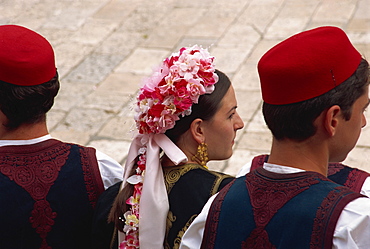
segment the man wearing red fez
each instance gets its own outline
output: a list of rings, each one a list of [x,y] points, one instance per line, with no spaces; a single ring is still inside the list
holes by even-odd
[[[265,121],[273,136],[270,156],[260,156],[252,162],[263,167],[252,167],[252,171],[236,179],[209,200],[202,212],[195,220],[184,235],[180,249],[193,248],[300,248],[326,248],[370,248],[370,199],[360,193],[361,187],[355,186],[359,182],[363,183],[368,175],[364,174],[338,163],[332,163],[328,170],[329,162],[342,162],[356,144],[362,128],[366,125],[364,112],[369,103],[368,89],[369,81],[369,64],[352,45],[347,36],[341,29],[334,27],[322,27],[298,33],[276,45],[263,55],[258,64],[263,101],[263,113]],[[345,178],[349,182],[337,183],[326,177],[334,171],[340,171],[344,174],[347,169],[350,173]],[[356,183],[356,175],[363,179]]]
[[[0,30],[0,186],[0,247],[10,249],[30,248],[35,249],[68,248],[90,248],[91,232],[91,222],[95,204],[99,195],[108,187],[122,180],[123,171],[121,166],[108,156],[92,148],[74,144],[62,142],[51,137],[46,124],[46,114],[51,108],[59,89],[59,81],[55,63],[53,49],[46,39],[33,31],[17,25],[1,25]]]

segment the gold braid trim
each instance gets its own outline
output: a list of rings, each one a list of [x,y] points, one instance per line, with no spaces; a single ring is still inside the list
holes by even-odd
[[[232,177],[233,176],[228,175],[224,175],[217,172],[211,171],[209,172],[215,175],[216,175],[216,180],[215,180],[211,190],[210,192],[210,196],[211,196],[217,193],[218,192],[219,192],[220,185],[224,179]]]
[[[232,177],[232,176],[219,173],[220,172],[211,171],[198,164],[189,163],[191,164],[184,164],[186,165],[167,167],[163,167],[164,177],[167,193],[169,194],[176,183],[181,177],[191,170],[196,169],[201,169],[206,171],[213,175],[215,175],[216,179],[213,184],[212,188],[210,190],[210,196],[211,196],[218,192],[221,184],[224,179]],[[193,221],[197,216],[199,214],[194,214],[188,221],[182,229],[178,234],[176,239],[174,241],[174,245],[172,249],[178,249],[183,235]],[[166,223],[166,233],[165,246],[164,244],[165,249],[171,249],[167,241],[168,232],[172,228],[172,224],[176,221],[176,216],[170,211],[168,212]]]
[[[163,167],[164,177],[166,187],[168,195],[170,193],[172,189],[175,184],[180,178],[180,177],[184,175],[191,170],[200,168],[201,169],[206,170],[205,168],[197,164],[184,164],[186,165],[167,167]]]
[[[198,215],[199,214],[194,214],[196,215],[191,216],[187,223],[185,225],[182,229],[178,234],[176,239],[174,240],[174,244],[173,249],[178,249],[180,245],[181,241],[182,238],[184,234],[190,225]]]

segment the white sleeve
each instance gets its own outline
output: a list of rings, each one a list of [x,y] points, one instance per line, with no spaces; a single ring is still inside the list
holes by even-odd
[[[370,198],[357,198],[351,202],[346,205],[341,214],[339,218],[334,232],[333,243],[333,248],[337,249],[347,248],[356,249],[360,249],[370,248]]]
[[[106,189],[111,186],[120,181],[123,181],[123,172],[124,170],[122,166],[117,162],[113,159],[107,155],[97,150],[96,151],[96,156],[100,172],[104,186],[105,190]]]
[[[235,176],[238,177],[243,176],[250,172],[252,161],[250,161],[244,165],[240,170],[238,174]]]
[[[369,197],[370,197],[370,177],[367,177],[364,182],[362,187],[360,193]]]
[[[219,193],[216,193],[216,194],[209,198],[209,199],[203,208],[201,212],[194,220],[186,231],[181,240],[180,248],[178,249],[199,249],[201,246],[205,225],[210,207],[214,199],[217,195]]]

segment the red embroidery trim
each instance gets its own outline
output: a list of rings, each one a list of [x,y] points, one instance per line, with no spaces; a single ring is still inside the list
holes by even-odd
[[[251,167],[250,171],[251,171],[258,168],[263,166],[263,164],[267,161],[268,155],[260,155],[258,156],[257,156],[253,158]]]
[[[47,235],[51,230],[54,223],[57,213],[52,211],[49,203],[46,199],[47,194],[57,178],[61,168],[65,163],[70,152],[70,145],[62,144],[59,146],[55,146],[46,151],[33,153],[35,156],[26,156],[14,154],[7,155],[0,158],[0,172],[7,176],[10,179],[27,191],[35,201],[34,207],[32,211],[29,220],[32,226],[40,236],[42,240],[42,243],[40,249],[52,249],[47,244],[46,239]]]
[[[87,147],[80,147],[81,163],[83,171],[86,188],[88,195],[89,200],[93,208],[95,207],[98,197],[104,190],[104,187],[101,176],[98,166],[95,154],[95,149]]]
[[[344,186],[339,186],[332,190],[324,199],[321,204],[318,208],[316,213],[316,217],[314,220],[313,229],[310,244],[310,248],[325,248],[330,249],[333,245],[333,237],[336,224],[339,217],[344,207],[351,201],[362,196],[358,193],[356,193]],[[326,233],[322,234],[324,230]]]
[[[360,171],[356,170],[358,169],[353,169],[349,174],[346,181],[344,185],[353,190],[356,189],[356,185],[358,184],[357,180],[359,179],[360,175]],[[358,192],[360,192],[359,190]],[[362,184],[361,185],[362,187]]]
[[[202,241],[201,249],[213,249],[215,244],[216,238],[217,228],[219,221],[219,217],[221,210],[221,208],[224,198],[232,185],[235,181],[235,179],[234,179],[223,188],[216,197],[213,202],[210,209],[205,226],[204,237]]]
[[[268,233],[263,228],[259,227],[252,231],[252,232],[250,236],[246,241],[242,242],[241,248],[244,249],[275,249],[276,247],[270,243],[268,236]]]
[[[256,224],[256,228],[252,232],[249,238],[241,244],[242,248],[249,248],[253,249],[264,248],[275,248],[269,240],[267,232],[265,230],[266,226],[279,209],[285,205],[285,203],[300,193],[307,189],[312,185],[319,183],[319,181],[312,176],[301,178],[287,182],[267,181],[260,177],[254,172],[246,175],[246,183],[253,209],[254,219]]]
[[[344,170],[344,165],[340,163],[329,163],[328,168],[328,176],[333,175],[342,170],[343,168]]]

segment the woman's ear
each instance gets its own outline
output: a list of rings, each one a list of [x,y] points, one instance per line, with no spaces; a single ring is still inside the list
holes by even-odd
[[[330,137],[334,136],[335,135],[338,128],[340,122],[344,120],[342,114],[341,108],[337,105],[333,105],[326,111],[325,116],[324,123],[325,129],[328,133]]]
[[[204,132],[203,124],[204,122],[202,119],[198,118],[194,120],[193,120],[190,126],[190,131],[195,141],[199,144],[205,141]]]

